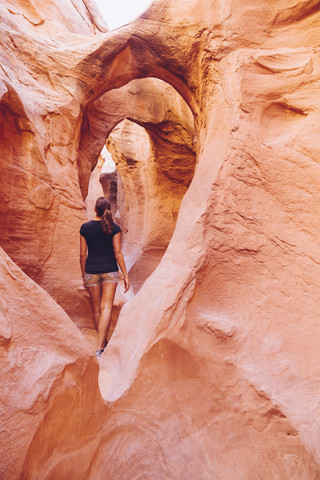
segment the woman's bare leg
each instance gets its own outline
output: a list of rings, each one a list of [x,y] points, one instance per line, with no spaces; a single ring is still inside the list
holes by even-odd
[[[98,330],[98,327],[101,310],[100,308],[101,300],[101,288],[100,284],[95,286],[87,287],[89,292],[93,317],[94,323],[96,330]]]
[[[102,288],[101,305],[100,304],[101,311],[98,326],[97,349],[103,349],[105,345],[105,342],[108,330],[110,324],[111,314],[117,283],[115,282],[105,282],[101,284]]]

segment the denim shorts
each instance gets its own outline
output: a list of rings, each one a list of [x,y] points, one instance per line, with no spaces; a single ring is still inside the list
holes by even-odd
[[[101,273],[95,274],[85,273],[85,286],[87,287],[96,286],[102,283],[107,283],[109,282],[114,283],[118,283],[119,273],[120,272],[116,271],[114,272]]]

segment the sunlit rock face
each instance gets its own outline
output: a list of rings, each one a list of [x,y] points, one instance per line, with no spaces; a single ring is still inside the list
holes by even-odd
[[[117,214],[117,194],[118,174],[115,163],[113,162],[112,157],[108,150],[104,147],[99,157],[96,165],[90,176],[88,191],[85,202],[88,217],[93,219],[96,215],[95,208],[96,201],[99,197],[104,196],[108,198],[111,204],[111,209],[114,216]]]
[[[138,32],[130,46],[132,64],[137,65],[137,36],[152,46],[139,57],[148,58],[148,74],[168,78],[186,99],[196,115],[197,166],[194,178],[183,200],[173,237],[160,265],[132,302],[124,307],[111,345],[103,360],[112,372],[114,383],[105,397],[112,401],[124,397],[137,405],[136,388],[144,392],[142,382],[152,386],[146,353],[153,349],[159,366],[163,360],[169,370],[173,357],[154,346],[165,339],[179,346],[191,356],[197,372],[188,377],[189,367],[185,365],[186,386],[196,394],[195,404],[180,390],[181,370],[174,369],[166,388],[154,386],[156,392],[166,391],[166,398],[183,398],[179,411],[186,411],[179,425],[192,424],[198,411],[207,419],[201,430],[201,439],[207,433],[216,446],[224,444],[225,467],[219,464],[220,453],[209,452],[208,441],[201,448],[211,459],[198,478],[205,478],[208,471],[214,476],[214,464],[223,478],[254,478],[259,470],[252,458],[244,461],[245,451],[255,451],[265,469],[261,474],[265,478],[271,477],[274,466],[267,451],[282,451],[280,477],[312,478],[318,468],[307,460],[299,472],[294,471],[304,448],[319,462],[318,422],[319,404],[314,399],[319,389],[319,327],[317,302],[320,278],[318,257],[319,205],[319,176],[317,126],[319,122],[318,79],[319,66],[317,44],[319,36],[319,13],[311,2],[273,3],[272,7],[262,2],[226,2],[213,5],[203,2],[168,2],[160,7],[157,2],[135,26]],[[218,384],[223,407],[229,419],[220,427],[214,423],[221,436],[214,442],[200,386],[194,389],[192,378],[200,376],[205,371],[211,388]],[[278,415],[293,427],[300,444],[292,455],[287,441],[291,435],[288,430],[279,444],[271,432]],[[257,426],[244,433],[251,411],[256,420],[264,409],[270,431],[263,425],[265,445],[260,451]],[[239,392],[247,391],[243,413],[240,398],[234,399],[227,377]],[[238,433],[237,438],[229,439],[226,430],[229,420]],[[213,411],[221,400],[208,393],[209,403]],[[237,422],[230,420],[235,408],[242,427],[234,427]],[[152,41],[155,17],[159,19],[156,41]],[[183,444],[183,436],[179,435],[175,442]],[[246,438],[245,447],[241,445],[242,434]],[[186,407],[194,404],[191,413]],[[171,424],[170,431],[177,431]]]
[[[66,3],[63,15],[57,16],[58,8],[54,3],[38,6],[42,21],[38,24],[31,21],[36,8],[36,3],[16,2],[14,7],[4,2],[1,7],[3,13],[2,57],[4,66],[0,76],[2,100],[0,104],[2,160],[0,216],[3,224],[2,246],[17,264],[32,278],[47,290],[80,326],[92,326],[88,295],[79,288],[81,284],[78,255],[79,225],[92,216],[95,190],[91,192],[90,206],[86,213],[83,202],[87,197],[89,180],[106,139],[116,124],[127,116],[144,123],[155,124],[153,135],[157,135],[157,124],[167,137],[166,148],[175,150],[167,164],[161,159],[161,147],[156,151],[159,163],[171,174],[175,167],[169,164],[180,156],[185,164],[184,184],[190,183],[194,171],[195,155],[192,143],[193,133],[193,119],[188,108],[171,86],[155,79],[140,80],[118,91],[106,93],[95,100],[84,98],[91,92],[90,81],[94,81],[93,71],[82,64],[100,35],[105,30],[92,5]],[[183,133],[177,150],[175,143],[180,129]],[[148,268],[141,277],[140,284],[153,269]],[[70,23],[70,15],[74,15],[75,21]],[[160,134],[158,143],[164,141]]]
[[[319,345],[320,337],[318,295],[320,279],[318,234],[320,227],[318,127],[319,123],[319,8],[314,1],[232,1],[156,0],[142,18],[115,32],[95,35],[95,28],[68,34],[61,19],[67,47],[40,25],[41,38],[36,37],[37,26],[6,10],[10,3],[2,2],[2,64],[7,73],[1,72],[2,116],[1,140],[3,241],[6,250],[25,270],[51,289],[61,304],[71,304],[60,284],[71,285],[69,277],[75,273],[77,228],[85,216],[83,201],[87,192],[91,172],[108,135],[120,121],[131,117],[129,110],[122,111],[127,92],[124,86],[132,80],[152,77],[168,81],[186,101],[194,114],[197,161],[194,176],[183,198],[173,236],[159,266],[145,282],[137,295],[123,307],[116,330],[101,362],[99,385],[111,409],[97,416],[103,427],[90,444],[91,433],[84,426],[86,419],[80,420],[78,435],[64,428],[68,450],[54,436],[47,438],[41,429],[32,449],[13,451],[4,464],[9,471],[19,458],[25,478],[96,478],[130,479],[147,478],[296,479],[315,479],[319,474],[319,400],[320,380]],[[79,449],[73,442],[81,442],[81,457],[86,463],[86,471],[70,459]],[[1,339],[4,348],[10,348],[10,329],[6,324]],[[9,380],[15,377],[4,354],[4,370]],[[63,365],[61,349],[54,343],[54,358]],[[118,97],[119,110],[104,109],[109,100],[114,105]],[[86,388],[77,375],[74,381],[79,392]],[[76,312],[81,302],[72,301],[72,311]],[[84,409],[99,408],[94,401]],[[63,394],[69,390],[56,381]],[[48,333],[40,333],[38,345]]]

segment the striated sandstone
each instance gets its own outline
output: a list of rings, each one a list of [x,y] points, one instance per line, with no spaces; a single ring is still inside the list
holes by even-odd
[[[193,143],[194,131],[194,120],[189,107],[177,92],[170,85],[156,78],[147,78],[139,80],[133,80],[121,88],[113,89],[102,95],[96,100],[88,105],[84,113],[78,161],[80,186],[84,196],[87,192],[88,174],[96,163],[99,154],[104,144],[103,139],[107,139],[109,135],[118,124],[125,119],[133,121],[147,130],[153,144],[154,153],[158,167],[168,179],[188,186],[193,178],[195,159],[195,151]]]
[[[2,5],[3,19],[2,56],[5,67],[2,73],[1,132],[3,171],[1,178],[2,196],[0,215],[4,223],[3,248],[23,270],[48,291],[54,298],[72,317],[77,324],[83,326],[92,326],[88,297],[79,288],[80,283],[77,240],[79,227],[88,217],[84,210],[83,201],[86,197],[90,174],[107,137],[119,120],[136,112],[137,120],[153,123],[163,122],[164,129],[176,122],[178,132],[183,115],[182,125],[191,121],[177,94],[168,86],[149,87],[151,80],[146,80],[146,87],[133,85],[121,92],[113,110],[114,92],[101,96],[96,102],[86,101],[85,97],[90,75],[83,62],[92,46],[83,44],[83,51],[79,46],[79,42],[85,42],[83,34],[89,35],[94,46],[96,41],[92,33],[97,32],[96,22],[90,27],[90,17],[77,17],[80,23],[70,26],[71,32],[66,32],[68,22],[64,16],[58,19],[54,15],[56,8],[54,2],[50,6],[50,20],[43,23],[38,37],[30,36],[30,29],[37,27],[28,21],[28,28],[24,30],[24,16],[28,4],[32,9],[36,4],[16,3],[15,10],[21,9],[21,14],[11,13],[10,6]],[[54,39],[51,35],[51,27],[54,23],[55,32],[63,31],[64,45],[62,54],[59,34]],[[193,147],[190,143],[190,126],[184,141],[188,138],[189,144],[185,146],[194,161]],[[12,191],[19,191],[19,206],[14,206]],[[45,33],[42,28],[47,23],[49,27],[45,44],[41,39]],[[176,112],[166,119],[170,106]],[[13,65],[5,59],[10,57],[15,59]],[[191,181],[193,164],[187,175]],[[22,39],[24,44],[17,43],[16,37]],[[103,113],[97,111],[97,101]],[[168,100],[164,96],[171,89]],[[127,111],[121,111],[125,102]],[[79,30],[78,34],[73,33],[75,28]],[[111,119],[106,128],[105,121]],[[92,111],[94,120],[89,119]],[[174,143],[169,137],[169,145]],[[79,181],[82,194],[82,198],[79,189]],[[170,174],[176,170],[172,168]]]
[[[85,437],[88,451],[94,451],[99,443],[96,433],[101,417],[106,416],[106,409],[100,397],[97,385],[98,366],[90,348],[83,336],[63,310],[54,302],[50,296],[22,272],[9,258],[1,249],[0,255],[1,314],[0,321],[0,352],[1,364],[0,419],[1,423],[0,442],[0,479],[30,478],[45,478],[54,469],[61,472],[55,478],[67,478],[68,468],[71,468],[71,478],[73,478],[75,466],[82,456],[82,442]],[[37,461],[33,460],[31,468],[26,458],[33,457],[34,451],[49,463],[44,477],[37,475],[38,468]],[[72,454],[74,460],[69,459],[69,466],[59,466],[59,456],[63,451],[65,455]]]
[[[183,77],[190,90],[175,78],[171,80],[197,115],[198,164],[194,178],[183,200],[174,235],[160,265],[132,302],[123,308],[113,342],[104,360],[113,374],[113,386],[105,395],[109,400],[121,398],[135,379],[145,353],[162,337],[174,340],[199,361],[205,351],[206,372],[228,361],[236,366],[239,378],[246,378],[259,394],[269,400],[289,421],[308,450],[319,462],[318,433],[318,402],[313,402],[319,388],[318,347],[319,341],[318,316],[314,301],[318,296],[319,281],[317,233],[319,229],[317,139],[315,130],[319,113],[318,96],[314,94],[318,83],[318,61],[314,49],[319,12],[298,5],[291,24],[289,13],[285,24],[280,19],[286,10],[281,1],[266,13],[266,3],[225,4],[224,9],[204,6],[195,13],[195,2],[180,4],[168,2],[161,10],[158,43],[152,47],[158,63],[148,62],[148,72],[157,70],[165,64],[171,75]],[[137,24],[141,37],[151,38],[152,22],[148,23],[148,15],[156,15],[156,4]],[[187,25],[187,18],[195,20],[184,36],[177,37],[178,26],[172,29],[181,6],[180,25]],[[305,465],[297,477],[313,478],[316,472]],[[239,465],[233,474],[247,479],[244,467]],[[190,97],[193,91],[201,110],[199,114]],[[262,474],[266,478],[270,477],[272,468],[270,463]],[[266,433],[264,438],[266,449],[273,437]],[[179,52],[179,56],[172,54],[174,41]],[[198,86],[200,61],[203,78]],[[221,478],[230,478],[225,468]],[[290,475],[283,472],[278,475],[284,478]],[[161,51],[161,40],[167,44]],[[207,30],[201,30],[200,25],[207,25]],[[136,42],[130,49],[135,52]],[[190,57],[198,61],[187,62]]]
[[[86,459],[86,478],[200,478],[243,479],[268,478],[316,479],[319,475],[319,349],[318,294],[320,283],[319,258],[319,166],[318,135],[319,113],[319,7],[312,1],[256,0],[214,2],[189,0],[156,1],[140,19],[115,32],[95,34],[96,28],[79,25],[79,34],[66,29],[67,22],[60,20],[65,42],[62,49],[59,34],[52,35],[49,22],[28,21],[6,9],[13,2],[2,2],[1,73],[1,216],[3,227],[2,245],[19,266],[40,283],[77,319],[85,317],[85,302],[80,292],[64,287],[76,284],[77,228],[86,216],[83,203],[92,171],[108,134],[126,117],[149,129],[150,143],[155,142],[163,175],[173,181],[171,164],[166,168],[162,129],[155,117],[131,118],[125,86],[131,81],[151,76],[168,82],[183,97],[194,115],[197,164],[192,181],[183,198],[173,236],[159,265],[135,297],[123,307],[111,342],[101,361],[100,388],[111,409],[96,417],[89,409],[100,409],[99,400],[80,404],[107,427],[92,444],[84,420],[80,419],[76,437],[67,426],[61,430],[69,449],[55,436],[46,437],[40,427],[27,453],[26,443],[2,463],[13,479],[24,461],[25,478],[78,478],[82,475],[75,459]],[[0,322],[1,349],[10,347],[14,332],[5,310]],[[6,353],[2,360],[11,395],[14,376]],[[115,121],[106,128],[107,102],[111,102]],[[77,372],[74,381],[80,396],[88,393]],[[54,358],[63,366],[61,350],[54,342]],[[49,429],[55,431],[58,416],[53,408]],[[63,399],[68,389],[57,380]],[[26,425],[16,436],[21,446]],[[129,156],[124,155],[123,168],[127,169]],[[139,197],[132,186],[129,198]],[[32,331],[24,330],[26,338],[32,339]],[[48,333],[39,332],[39,344]],[[34,357],[38,359],[42,351],[38,346]],[[68,419],[77,421],[70,408]],[[124,140],[115,134],[119,146]],[[129,173],[122,183],[130,183]],[[179,186],[188,184],[176,178]],[[140,218],[149,219],[142,210]]]
[[[67,45],[71,47],[79,41],[106,30],[98,16],[94,17],[95,6],[90,7],[92,1],[64,1],[59,6],[53,1],[44,2],[37,1],[3,1],[0,6],[1,22],[0,60],[2,66],[0,76],[0,96],[1,192],[0,213],[3,229],[0,245],[28,275],[43,286],[77,320],[88,324],[90,313],[88,299],[79,290],[79,271],[75,241],[79,225],[87,219],[79,189],[78,175],[75,165],[81,107],[76,93],[81,81],[79,76],[70,74],[79,58],[75,51],[65,51]]]

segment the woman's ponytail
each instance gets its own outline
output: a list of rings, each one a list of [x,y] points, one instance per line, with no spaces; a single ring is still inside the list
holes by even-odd
[[[101,217],[101,222],[102,230],[109,236],[112,232],[113,226],[114,224],[111,209],[111,205],[109,201],[104,197],[99,197],[96,202],[96,206],[95,206],[97,214],[97,215]]]
[[[101,219],[101,223],[102,229],[107,235],[110,235],[112,233],[113,223],[114,225],[111,209],[110,211],[107,207]]]

